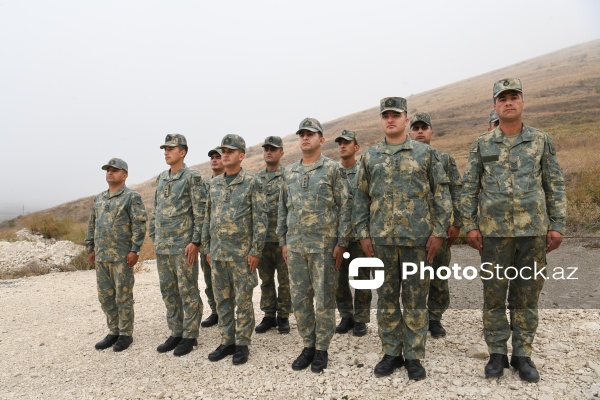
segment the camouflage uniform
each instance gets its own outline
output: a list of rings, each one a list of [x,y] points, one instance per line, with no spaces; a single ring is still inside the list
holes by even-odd
[[[205,292],[207,299],[208,304],[211,310],[211,314],[217,314],[216,302],[213,288],[212,284],[211,271],[211,265],[208,263],[206,254],[209,250],[205,248],[200,257],[201,259],[201,267],[206,287]],[[210,180],[204,180],[206,191],[208,193],[210,189]],[[212,176],[211,180],[215,178]]]
[[[187,339],[197,339],[203,308],[198,286],[198,262],[188,266],[185,249],[188,244],[193,243],[200,247],[206,200],[206,189],[200,174],[184,165],[177,173],[171,174],[170,169],[162,172],[156,180],[157,187],[149,227],[149,233],[154,244],[161,291],[167,311],[167,322],[172,336]],[[174,142],[173,146],[179,145]]]
[[[278,205],[281,186],[283,181],[283,176],[284,168],[280,165],[274,173],[274,177],[270,179],[266,168],[255,175],[261,181],[266,195],[266,200],[268,208],[268,224],[266,238],[261,260],[258,265],[258,270],[261,281],[261,297],[260,306],[266,317],[274,317],[277,315],[282,318],[288,318],[291,310],[291,300],[288,267],[283,258],[281,247],[279,247],[279,240],[276,233]],[[275,286],[275,273],[277,270],[277,276],[279,293],[277,293]]]
[[[145,238],[147,217],[141,197],[137,192],[124,186],[115,193],[111,193],[107,190],[96,196],[92,212],[89,218],[87,235],[85,241],[88,252],[95,252],[95,261],[98,295],[101,307],[106,316],[107,324],[111,335],[132,336],[134,321],[134,302],[133,298],[134,272],[127,264],[127,256],[129,252],[139,252]]]
[[[266,232],[267,219],[265,194],[261,182],[253,175],[241,169],[237,176],[228,184],[226,180],[226,174],[219,175],[210,182],[205,219],[202,235],[204,244],[211,258],[212,280],[219,319],[218,324],[221,334],[221,345],[250,346],[252,333],[255,323],[252,298],[253,289],[258,283],[256,271],[251,272],[248,265],[248,255],[260,258],[263,250]],[[234,319],[234,309],[236,314]]]
[[[402,262],[418,263],[427,261],[425,246],[430,236],[446,237],[451,207],[448,180],[437,154],[432,147],[412,140],[408,136],[393,152],[385,140],[370,147],[361,158],[357,181],[357,190],[354,197],[353,226],[359,239],[371,239],[376,257],[381,259],[385,267],[384,283],[378,290],[378,305],[377,318],[383,353],[392,356],[401,356],[403,351],[406,359],[420,359],[424,357],[428,325],[427,298],[429,287],[428,275],[422,281],[418,274],[406,277],[401,276]],[[387,98],[382,100],[381,107],[383,113],[388,103],[400,103],[402,111],[406,110],[406,102]],[[400,288],[402,289],[403,316],[399,302]]]
[[[524,125],[512,145],[499,127],[480,135],[473,143],[464,175],[461,208],[465,232],[479,229],[483,237],[482,263],[490,262],[501,266],[501,274],[508,266],[513,266],[525,276],[529,276],[523,268],[537,263],[539,270],[546,264],[546,235],[549,230],[564,232],[566,213],[566,200],[562,173],[558,164],[553,142],[549,135],[532,127]],[[531,346],[538,323],[537,303],[544,281],[540,277],[528,280],[518,278],[510,282],[511,292],[514,288],[513,332],[512,336],[513,356],[530,357]],[[506,297],[508,280],[483,279],[484,293],[484,308],[483,312],[484,334],[490,353],[507,354],[507,342],[510,332],[506,316]],[[482,271],[482,278],[488,275]]]
[[[328,349],[335,327],[335,295],[338,276],[332,254],[336,245],[346,248],[349,235],[350,194],[343,171],[337,162],[321,155],[315,163],[309,166],[303,166],[301,160],[286,167],[279,202],[277,232],[280,246],[286,245],[290,278],[292,305],[299,332],[303,339],[304,347],[324,351]]]
[[[338,288],[336,294],[336,302],[338,311],[341,317],[352,318],[355,322],[370,323],[370,306],[372,298],[372,292],[368,289],[355,289],[354,298],[354,303],[352,298],[352,294],[349,283],[349,265],[352,260],[359,257],[366,257],[359,242],[357,241],[354,233],[352,233],[352,238],[349,242],[348,251],[350,255],[349,259],[344,259],[339,271]],[[345,168],[344,170],[348,181],[348,185],[352,194],[356,191],[356,178],[359,164],[355,163],[351,168]],[[357,279],[366,280],[370,279],[370,272],[368,268],[360,268]]]

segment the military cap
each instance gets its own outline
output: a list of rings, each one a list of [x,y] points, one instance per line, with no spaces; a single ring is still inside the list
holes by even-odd
[[[160,146],[161,149],[168,147],[187,146],[187,141],[184,135],[178,134],[168,134],[165,138],[165,144]]]
[[[338,142],[342,139],[349,141],[356,141],[356,143],[358,143],[356,137],[356,132],[348,130],[344,130],[335,138],[335,142]]]
[[[220,155],[222,154],[222,152],[221,147],[217,147],[213,149],[212,149],[208,152],[208,156],[211,157],[212,157],[212,155],[216,153]]]
[[[241,136],[233,134],[227,134],[222,140],[220,148],[227,148],[235,150],[238,149],[245,153],[246,145],[245,141]]]
[[[265,139],[264,143],[261,147],[270,146],[278,148],[283,148],[283,143],[281,137],[277,136],[270,136],[266,138]]]
[[[499,120],[499,117],[495,110],[492,109],[489,116],[489,123],[495,122],[495,121]]]
[[[499,96],[503,92],[509,90],[514,90],[522,93],[522,84],[519,78],[506,78],[498,81],[494,83],[493,90],[493,97],[495,98]]]
[[[303,119],[299,126],[299,130],[295,133],[297,134],[302,130],[308,130],[314,132],[319,132],[323,135],[323,130],[320,123],[317,119],[311,118],[307,118]]]
[[[390,97],[381,99],[380,104],[380,115],[386,111],[405,112],[407,111],[407,102],[405,98],[399,97]]]
[[[123,160],[118,158],[111,158],[108,162],[108,163],[102,166],[102,170],[108,170],[110,167],[123,170],[128,173],[128,167],[127,163]]]
[[[428,113],[420,112],[412,116],[410,120],[410,127],[412,127],[415,123],[419,122],[423,122],[425,123],[431,127],[432,126],[430,116]]]

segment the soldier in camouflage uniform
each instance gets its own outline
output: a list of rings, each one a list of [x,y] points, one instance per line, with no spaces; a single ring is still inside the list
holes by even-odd
[[[265,245],[261,259],[258,265],[258,270],[261,281],[261,295],[260,306],[265,315],[262,321],[254,330],[258,333],[263,333],[276,326],[279,333],[290,333],[289,318],[291,307],[291,300],[288,268],[283,257],[278,238],[276,234],[278,204],[284,169],[279,163],[283,155],[283,143],[281,138],[277,136],[270,136],[265,139],[263,146],[264,152],[263,156],[267,167],[256,174],[257,178],[261,180],[266,196],[268,208],[268,225]],[[275,272],[277,272],[277,278],[279,285],[277,294],[275,286]]]
[[[120,352],[128,348],[133,340],[132,335],[134,323],[134,302],[133,297],[134,275],[133,267],[137,263],[139,252],[145,236],[147,218],[144,205],[139,194],[124,185],[128,174],[127,162],[117,158],[113,158],[101,168],[106,171],[106,180],[110,188],[96,196],[92,212],[89,219],[87,235],[85,241],[90,262],[95,263],[99,302],[106,316],[109,333],[102,341],[96,343],[95,348],[101,350],[113,346],[114,351]]]
[[[383,98],[380,103],[381,122],[385,140],[370,147],[361,158],[354,201],[353,225],[366,256],[380,258],[385,268],[384,282],[378,290],[378,303],[377,318],[384,356],[374,369],[376,376],[386,376],[392,374],[395,369],[404,365],[403,350],[409,379],[418,380],[426,377],[426,372],[419,360],[424,357],[428,325],[427,298],[429,287],[429,277],[425,273],[425,279],[420,279],[420,266],[417,274],[402,276],[402,263],[409,262],[418,265],[422,262],[431,262],[443,243],[449,224],[449,216],[451,208],[448,180],[436,151],[425,144],[411,140],[406,131],[408,122],[406,100],[399,97]],[[400,288],[402,292],[403,313],[399,305]]]
[[[252,333],[255,324],[252,297],[254,288],[258,283],[256,269],[263,250],[267,225],[267,213],[265,195],[261,181],[240,167],[245,155],[245,140],[237,135],[226,135],[221,142],[222,160],[226,172],[211,180],[202,235],[207,254],[207,260],[211,264],[213,285],[219,318],[218,324],[221,334],[221,344],[208,357],[210,361],[218,361],[233,353],[233,365],[247,363]]]
[[[167,321],[171,334],[165,342],[157,347],[157,351],[162,353],[174,350],[174,356],[181,356],[189,353],[197,343],[200,321],[202,316],[203,306],[198,287],[198,254],[201,243],[201,233],[204,217],[206,198],[206,189],[200,174],[195,170],[187,168],[183,161],[188,151],[187,140],[182,134],[168,134],[160,148],[164,150],[165,160],[171,169],[162,172],[156,179],[157,187],[149,227],[149,233],[154,244],[161,291],[167,311]]]
[[[497,127],[499,124],[499,117],[495,110],[493,108],[490,112],[489,119],[489,124],[488,131],[490,131]]]
[[[211,315],[201,322],[201,327],[210,327],[216,325],[218,322],[218,316],[212,283],[211,272],[211,267],[206,258],[205,251],[201,255],[201,266],[206,286],[205,293],[207,297],[207,301],[211,310]],[[224,169],[221,158],[221,147],[217,147],[208,152],[208,156],[210,157],[210,164],[213,174],[211,180],[225,172]],[[210,180],[204,180],[207,194],[210,188]]]
[[[354,233],[347,250],[350,255],[349,259],[344,259],[340,268],[336,298],[337,309],[342,319],[335,329],[336,333],[344,334],[353,329],[353,336],[364,336],[367,332],[366,324],[370,321],[370,305],[372,298],[371,289],[355,289],[353,302],[352,294],[349,283],[349,263],[357,257],[366,257]],[[338,144],[338,149],[341,159],[340,163],[345,172],[348,181],[348,185],[353,194],[356,189],[356,177],[358,170],[355,154],[360,148],[354,131],[344,130],[335,140]],[[368,268],[360,268],[357,279],[370,280],[370,272]]]
[[[486,378],[503,376],[503,369],[508,368],[507,345],[510,331],[506,316],[506,300],[508,281],[503,274],[507,267],[515,267],[520,273],[509,283],[514,295],[512,353],[510,364],[518,370],[521,379],[531,382],[539,381],[539,373],[531,360],[532,344],[538,324],[538,299],[544,283],[544,278],[533,273],[536,264],[539,271],[546,263],[546,253],[556,249],[562,241],[566,215],[566,200],[564,182],[552,139],[548,134],[523,124],[522,115],[524,104],[521,80],[513,78],[498,80],[493,87],[494,108],[499,117],[499,127],[481,135],[473,142],[463,180],[461,211],[469,245],[480,251],[482,263],[491,263],[494,274],[482,273],[484,305],[483,310],[484,336],[491,356],[484,370]]]
[[[448,229],[447,236],[440,250],[436,255],[431,266],[437,271],[442,266],[450,266],[451,252],[450,248],[459,236],[461,225],[461,221],[459,209],[462,180],[458,171],[455,160],[452,156],[445,152],[436,150],[449,181],[449,188],[452,202],[453,214],[452,223]],[[430,281],[429,293],[427,305],[429,312],[429,330],[434,338],[444,337],[447,333],[441,323],[442,315],[449,308],[450,299],[448,279],[440,279],[436,274]],[[431,138],[434,134],[429,113],[416,113],[410,120],[410,135],[411,139],[430,145]]]
[[[311,365],[311,370],[317,374],[327,368],[329,344],[334,333],[335,323],[335,295],[339,269],[350,233],[349,229],[350,195],[344,172],[337,163],[321,154],[321,147],[325,141],[321,125],[316,119],[306,118],[301,123],[297,133],[303,159],[288,166],[285,170],[283,183],[279,201],[277,233],[285,260],[289,267],[292,305],[299,332],[303,339],[304,349],[292,365],[293,370],[302,370]]]

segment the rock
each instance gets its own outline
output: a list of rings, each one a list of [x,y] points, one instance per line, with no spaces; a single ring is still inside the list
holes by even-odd
[[[469,348],[466,352],[466,356],[470,358],[483,359],[487,359],[489,356],[487,348],[481,345],[477,345]]]
[[[600,366],[598,363],[591,361],[588,360],[585,365],[588,368],[592,369],[598,377],[599,375],[600,377]]]

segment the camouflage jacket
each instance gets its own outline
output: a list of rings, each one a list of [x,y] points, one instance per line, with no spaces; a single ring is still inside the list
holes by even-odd
[[[305,253],[317,253],[325,251],[336,244],[343,247],[347,247],[350,234],[349,217],[351,202],[351,196],[343,170],[337,162],[321,155],[315,163],[309,166],[303,166],[300,160],[286,167],[279,201],[277,231],[280,246],[287,245],[290,251]]]
[[[267,218],[268,222],[266,238],[265,242],[280,242],[276,233],[278,210],[278,206],[280,191],[283,180],[283,176],[284,168],[280,165],[274,173],[273,179],[269,179],[269,175],[266,168],[257,173],[256,177],[261,180],[263,187],[265,191],[268,214]]]
[[[437,152],[430,146],[407,138],[394,154],[385,140],[370,147],[361,158],[357,180],[357,190],[354,197],[353,224],[359,239],[370,238],[373,244],[382,245],[424,246],[430,236],[445,238],[452,206],[448,185],[449,181],[444,171]]]
[[[439,150],[435,150],[437,152],[443,168],[449,180],[449,188],[452,205],[452,225],[458,227],[462,227],[462,221],[460,211],[460,207],[462,184],[462,179],[456,165],[455,159],[449,154]]]
[[[185,164],[176,174],[171,175],[169,170],[163,171],[156,180],[157,187],[154,200],[154,208],[152,212],[149,227],[149,233],[154,245],[155,254],[183,254],[187,245],[191,242],[201,247],[201,235],[206,203],[206,189],[200,174],[195,170],[187,168]]]
[[[359,162],[357,161],[352,167],[348,168],[341,167],[345,173],[349,190],[351,195],[349,202],[350,204],[349,206],[351,211],[353,208],[353,198],[355,194],[357,187],[357,176],[358,172]],[[353,242],[357,241],[357,236],[353,228],[351,220],[351,213],[348,214],[349,219],[348,222],[350,231],[350,235],[349,240]]]
[[[476,229],[480,230],[483,236],[500,237],[545,236],[548,230],[554,230],[564,234],[566,214],[566,200],[564,180],[556,156],[555,148],[552,140],[548,134],[531,127],[524,125],[513,145],[505,137],[499,127],[478,137],[473,143],[464,175],[461,208],[464,228],[466,232]]]
[[[123,261],[129,252],[139,252],[145,237],[147,216],[140,194],[124,186],[115,193],[110,193],[106,190],[95,197],[92,211],[89,218],[87,234],[85,241],[88,252],[94,251],[96,261],[103,262],[110,262]]]
[[[261,181],[252,174],[242,169],[229,185],[225,180],[226,174],[222,174],[210,180],[210,188],[207,199],[207,207],[202,234],[205,252],[210,254],[212,260],[225,261],[234,261],[234,257],[238,258],[250,255],[261,258],[267,227],[267,212],[265,196]]]

